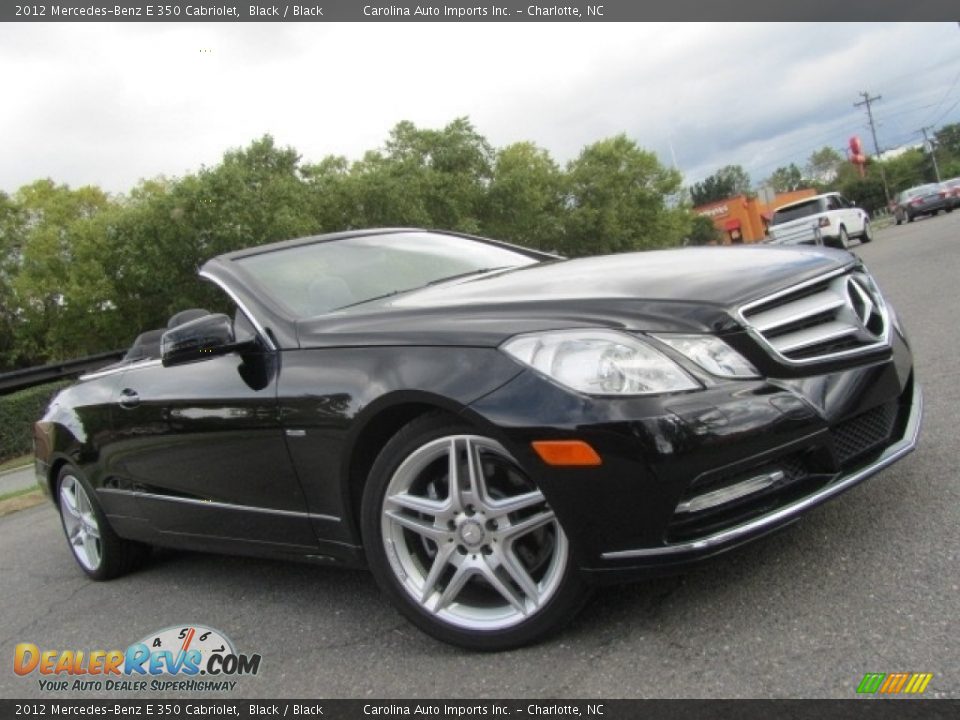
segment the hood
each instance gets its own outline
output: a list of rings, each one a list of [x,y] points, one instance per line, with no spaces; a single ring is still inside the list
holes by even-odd
[[[622,254],[549,262],[431,286],[298,323],[301,348],[353,344],[443,344],[495,346],[519,332],[575,327],[604,327],[655,332],[725,332],[736,328],[730,309],[856,261],[849,253],[821,248],[792,248],[761,246],[695,248]]]

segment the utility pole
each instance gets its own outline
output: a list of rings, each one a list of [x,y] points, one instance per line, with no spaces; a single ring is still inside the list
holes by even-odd
[[[925,146],[929,146],[931,156],[935,172],[936,180],[939,184],[941,182],[941,178],[935,154],[935,150],[933,142],[928,138],[927,131],[934,128],[930,126],[926,126],[917,131],[923,134]]]
[[[875,155],[877,159],[886,198],[889,206],[890,200],[890,195],[883,167],[880,163],[880,151],[877,138],[874,119],[872,113],[871,102],[880,100],[883,96],[878,96],[870,97],[869,93],[865,91],[859,94],[864,98],[861,102],[854,103],[854,107],[865,106],[868,117],[875,149]]]

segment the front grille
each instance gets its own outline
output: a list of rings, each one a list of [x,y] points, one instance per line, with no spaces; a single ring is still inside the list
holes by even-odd
[[[890,402],[861,414],[837,425],[830,432],[837,458],[841,466],[885,444],[891,436],[897,416],[897,402]]]
[[[740,316],[745,325],[775,356],[789,364],[805,364],[869,352],[889,345],[889,317],[882,297],[869,275],[859,270],[834,274],[807,282],[744,306],[740,310]]]

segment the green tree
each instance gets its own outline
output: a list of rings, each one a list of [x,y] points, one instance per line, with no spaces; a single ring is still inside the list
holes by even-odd
[[[370,151],[351,168],[350,193],[353,197],[352,226],[377,226],[406,225],[436,227],[474,232],[479,230],[485,190],[491,179],[493,151],[489,144],[474,128],[467,118],[458,118],[440,130],[422,129],[407,121],[398,123],[392,130],[383,151]]]
[[[9,268],[13,323],[16,345],[11,361],[19,365],[72,358],[78,345],[85,348],[97,346],[95,338],[87,337],[89,319],[100,310],[94,305],[71,296],[67,289],[81,282],[98,284],[99,276],[82,277],[77,269],[78,241],[82,228],[109,205],[109,198],[100,189],[88,186],[73,190],[65,185],[57,185],[51,180],[40,180],[17,191],[13,200],[19,207],[20,236]]]
[[[960,158],[960,123],[952,123],[943,126],[935,133],[934,138],[939,151],[943,152],[947,158]]]
[[[800,189],[809,185],[799,168],[792,162],[789,166],[777,168],[765,182],[765,184],[771,187],[775,192],[780,193],[788,192]]]
[[[695,206],[699,206],[743,194],[750,194],[751,183],[748,175],[741,165],[729,165],[722,168],[712,175],[690,187],[691,198]]]
[[[491,181],[486,191],[483,214],[483,232],[490,236],[541,249],[550,250],[559,247],[562,243],[566,207],[564,201],[565,177],[547,151],[529,142],[520,142],[501,149],[496,153]]]
[[[666,198],[679,191],[682,179],[676,170],[664,167],[653,153],[642,149],[622,134],[585,147],[579,156],[568,164],[568,221],[562,250],[569,255],[575,256],[628,251],[676,245],[689,233],[691,218],[686,209],[667,207]]]
[[[719,244],[722,238],[721,234],[711,219],[705,216],[695,214],[692,218],[689,239],[689,244],[698,246],[703,245]]]
[[[806,173],[813,183],[823,187],[835,180],[846,159],[836,150],[829,146],[825,146],[810,155],[806,167]]]

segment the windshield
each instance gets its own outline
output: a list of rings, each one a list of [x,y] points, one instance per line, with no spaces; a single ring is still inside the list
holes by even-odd
[[[776,210],[771,221],[771,225],[777,225],[824,212],[824,207],[823,198],[817,198],[809,201],[788,206]]]
[[[535,264],[537,260],[507,248],[471,239],[439,234],[410,232],[356,237],[273,250],[240,258],[236,260],[270,295],[292,311],[296,317],[305,318],[419,288],[448,279],[499,269],[520,267]]]

